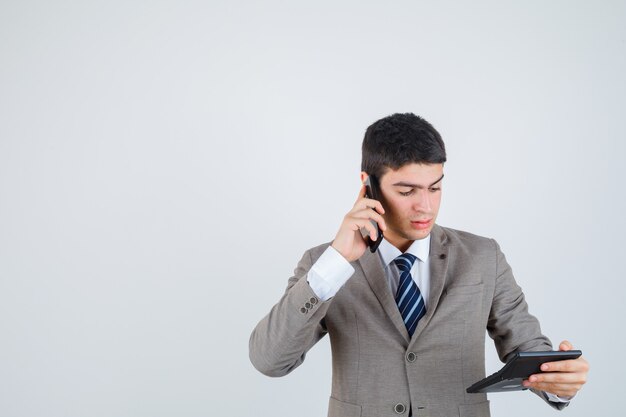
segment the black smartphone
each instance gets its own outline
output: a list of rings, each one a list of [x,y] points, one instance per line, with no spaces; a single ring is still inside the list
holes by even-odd
[[[376,200],[380,202],[379,184],[375,176],[369,175],[365,182],[366,190],[365,197],[371,199]],[[378,223],[374,220],[370,220],[372,224],[376,230],[377,236],[376,240],[372,240],[367,232],[364,237],[369,248],[372,253],[375,252],[382,241],[383,237],[383,234],[379,227]]]

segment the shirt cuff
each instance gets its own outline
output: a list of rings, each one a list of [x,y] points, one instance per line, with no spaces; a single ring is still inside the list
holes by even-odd
[[[548,400],[548,401],[552,402],[561,403],[565,403],[570,402],[570,400],[574,397],[572,396],[566,396],[562,397],[548,392],[544,392],[545,395]]]
[[[333,297],[345,283],[353,274],[355,270],[349,262],[336,250],[331,246],[329,246],[311,268],[307,275],[307,280],[311,288],[318,297],[323,301],[325,301]]]

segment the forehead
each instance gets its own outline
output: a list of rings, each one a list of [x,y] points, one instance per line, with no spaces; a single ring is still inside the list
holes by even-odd
[[[382,175],[381,184],[392,185],[402,182],[403,183],[409,183],[425,187],[428,187],[441,178],[443,174],[443,164],[439,163],[435,164],[424,164],[412,163],[403,166],[396,170],[390,169],[390,168]]]

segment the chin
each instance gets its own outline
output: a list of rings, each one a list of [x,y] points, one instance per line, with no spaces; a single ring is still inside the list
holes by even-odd
[[[411,240],[418,240],[426,238],[431,232],[433,228],[429,228],[429,229],[417,231],[413,230],[409,233],[407,233],[407,238]]]

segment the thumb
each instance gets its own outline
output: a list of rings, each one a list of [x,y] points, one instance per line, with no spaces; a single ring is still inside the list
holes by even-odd
[[[365,197],[366,192],[366,188],[365,184],[363,184],[360,189],[359,194],[356,201],[360,201],[359,200]]]
[[[573,346],[569,341],[565,340],[560,343],[559,348],[560,351],[568,351],[573,349]]]

